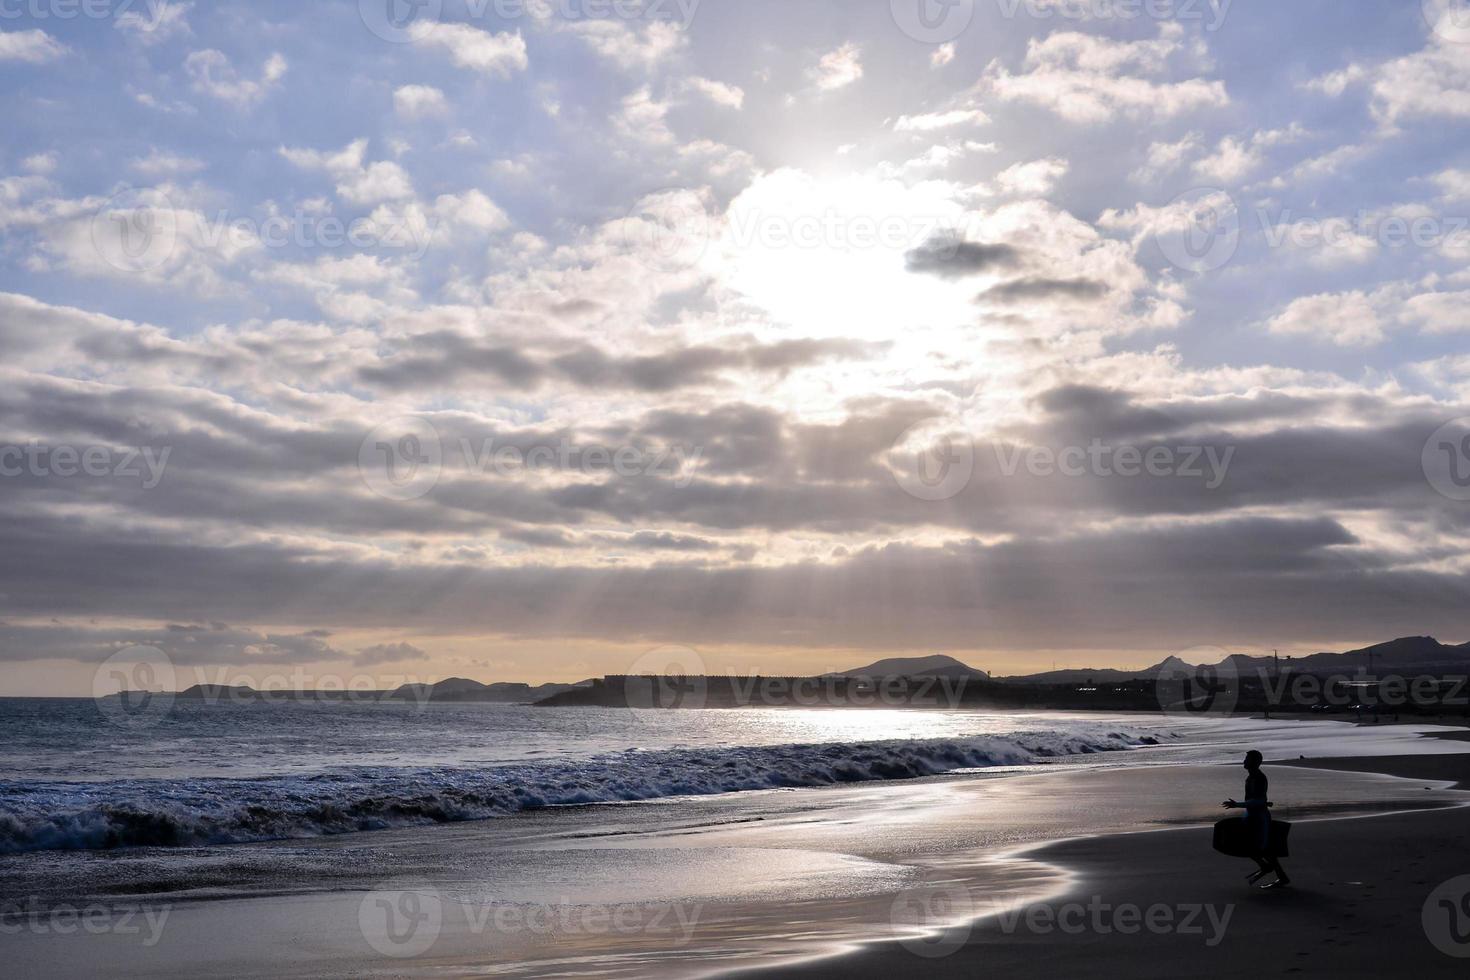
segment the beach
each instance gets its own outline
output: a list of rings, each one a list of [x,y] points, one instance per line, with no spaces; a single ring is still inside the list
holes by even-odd
[[[1465,961],[1436,948],[1430,933],[1470,958],[1470,944],[1423,922],[1422,909],[1440,884],[1470,873],[1470,823],[1463,808],[1310,821],[1294,829],[1291,889],[1277,892],[1246,888],[1241,878],[1250,865],[1211,852],[1209,830],[1196,828],[1072,840],[1032,850],[1028,857],[1068,868],[1076,877],[1066,893],[1005,918],[999,915],[932,937],[930,947],[876,943],[846,957],[768,971],[770,976],[813,978],[892,975],[921,967],[929,977],[973,977],[985,973],[1021,977],[1115,976],[1124,977],[1233,976],[1292,974],[1376,977],[1419,975],[1464,976]],[[1293,761],[1288,765],[1357,772],[1382,772],[1420,779],[1451,780],[1470,788],[1470,755],[1440,755]],[[1174,928],[1150,928],[1119,909],[1170,909]],[[1226,928],[1215,929],[1223,914],[1200,913],[1185,928],[1183,909],[1231,909]],[[1075,927],[1063,928],[1068,908]]]
[[[716,975],[879,976],[906,969],[958,976],[998,967],[1021,974],[1175,975],[1238,972],[1242,962],[1282,972],[1342,963],[1367,971],[1378,960],[1354,958],[1354,943],[1433,972],[1461,965],[1430,944],[1419,914],[1434,887],[1470,869],[1460,783],[1470,779],[1466,742],[1418,735],[1411,727],[1232,720],[1129,751],[1077,754],[928,777],[561,807],[482,820],[220,846],[40,852],[0,858],[0,892],[10,905],[0,942],[17,976],[85,976],[102,959],[117,976],[186,977],[205,971],[234,976],[591,976],[692,978]],[[1235,759],[1247,744],[1265,744],[1279,816],[1294,822],[1291,890],[1273,894],[1245,887],[1246,863],[1211,851],[1209,824],[1220,817],[1219,800],[1238,796],[1243,775]]]

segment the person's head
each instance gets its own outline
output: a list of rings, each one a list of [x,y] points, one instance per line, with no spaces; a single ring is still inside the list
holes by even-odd
[[[1263,761],[1263,756],[1258,750],[1250,750],[1246,755],[1244,761],[1244,768],[1250,771],[1254,771],[1260,767]]]

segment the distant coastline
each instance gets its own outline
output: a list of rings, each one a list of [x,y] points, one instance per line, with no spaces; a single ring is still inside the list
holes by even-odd
[[[1203,714],[1285,714],[1470,718],[1470,644],[1446,645],[1431,637],[1408,637],[1345,652],[1289,657],[1231,655],[1214,664],[1189,664],[1173,656],[1140,671],[1071,669],[1024,676],[996,677],[945,655],[885,659],[864,667],[814,676],[714,675],[609,675],[572,684],[485,683],[456,677],[433,684],[406,684],[392,690],[257,690],[247,686],[200,684],[168,696],[188,701],[246,703],[275,700],[509,704],[560,707],[719,709],[754,707],[878,707],[919,709],[1082,710]]]

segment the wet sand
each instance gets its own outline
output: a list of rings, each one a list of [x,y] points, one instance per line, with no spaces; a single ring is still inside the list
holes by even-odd
[[[965,975],[1001,964],[1022,974],[1090,975],[1101,955],[1119,975],[1177,975],[1185,962],[1167,956],[1203,955],[1223,972],[1235,972],[1233,948],[1258,953],[1249,933],[1266,929],[1273,909],[1298,910],[1273,920],[1286,939],[1358,942],[1354,920],[1391,922],[1403,939],[1423,898],[1403,899],[1402,888],[1427,888],[1441,877],[1421,870],[1424,853],[1470,853],[1458,829],[1470,824],[1465,811],[1304,824],[1292,867],[1300,886],[1290,896],[1251,892],[1242,885],[1243,864],[1212,853],[1207,830],[1158,831],[1045,844],[1078,833],[1192,825],[1215,816],[1207,802],[1235,793],[1241,778],[1230,766],[1167,765],[1136,768],[1043,767],[1021,773],[685,800],[677,804],[603,807],[499,821],[265,845],[202,850],[183,866],[232,861],[231,873],[269,892],[237,897],[181,893],[157,876],[185,855],[144,852],[58,856],[37,870],[53,881],[65,866],[87,872],[93,897],[157,890],[125,931],[9,932],[0,941],[14,976],[90,976],[105,962],[108,976],[574,976],[691,978],[738,971],[821,976]],[[1128,937],[972,921],[1001,907],[1033,909],[1091,900],[1112,903],[1197,903],[1230,910],[1218,948],[1188,934]],[[1443,804],[1458,795],[1384,776],[1277,769],[1277,779],[1291,785],[1292,820]],[[1403,875],[1362,867],[1383,854],[1369,825],[1389,827],[1402,820]],[[1441,756],[1440,778],[1459,779],[1466,756]],[[855,950],[796,968],[797,957]],[[1371,758],[1360,763],[1366,774],[1395,764]],[[36,884],[12,879],[12,890]]]
[[[1441,885],[1470,873],[1470,810],[1455,808],[1380,816],[1295,822],[1288,868],[1293,887],[1278,891],[1249,888],[1242,879],[1252,865],[1212,852],[1209,828],[1191,828],[1072,840],[1032,849],[1026,857],[1071,869],[1076,880],[1064,894],[1006,917],[996,915],[909,943],[877,942],[847,956],[763,972],[763,976],[812,978],[924,976],[945,977],[1207,977],[1283,975],[1370,977],[1465,976],[1470,956],[1470,906],[1462,898],[1470,883],[1436,894]],[[1285,765],[1357,772],[1378,772],[1470,786],[1470,754],[1295,761],[1267,767],[1279,795],[1293,778]],[[1169,927],[1149,928],[1140,918],[1156,905],[1168,910]],[[1119,911],[1124,907],[1142,910],[1138,922]],[[1185,930],[1185,919],[1191,909],[1200,910]],[[1439,904],[1446,896],[1459,910]]]

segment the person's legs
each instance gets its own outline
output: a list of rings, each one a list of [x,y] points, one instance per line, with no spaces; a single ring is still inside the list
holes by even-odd
[[[1264,886],[1265,888],[1284,887],[1290,883],[1290,879],[1277,858],[1273,856],[1268,856],[1264,863],[1268,866],[1267,870],[1274,872],[1277,876],[1276,880]]]

